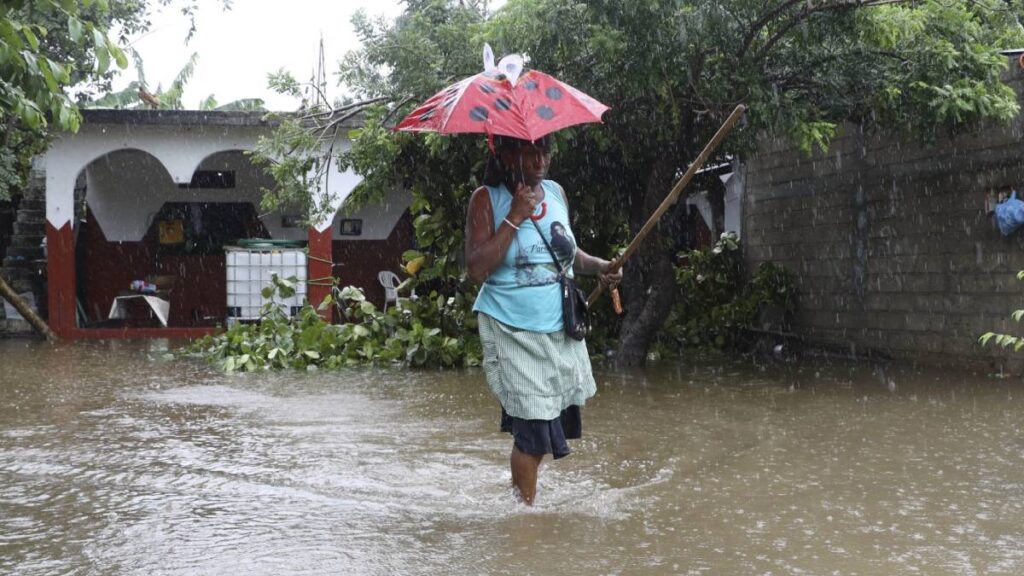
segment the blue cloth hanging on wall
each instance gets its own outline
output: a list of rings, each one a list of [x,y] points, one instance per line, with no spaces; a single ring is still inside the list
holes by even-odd
[[[1008,236],[1018,229],[1024,222],[1024,201],[1017,199],[1017,192],[1013,190],[1010,198],[995,207],[995,214],[997,223],[1000,231],[1004,236]]]

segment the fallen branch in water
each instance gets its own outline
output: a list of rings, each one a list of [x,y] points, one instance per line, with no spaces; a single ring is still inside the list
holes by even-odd
[[[57,337],[48,326],[32,309],[6,282],[1,276],[0,279],[0,296],[10,302],[13,306],[33,327],[40,335],[51,341],[57,341]]]

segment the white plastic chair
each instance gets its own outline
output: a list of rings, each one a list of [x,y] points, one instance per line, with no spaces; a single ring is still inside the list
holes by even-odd
[[[398,301],[398,297],[397,288],[400,283],[399,277],[395,273],[385,270],[378,273],[378,279],[380,283],[384,288],[385,294],[384,310],[386,313],[388,303],[394,303],[397,307]]]

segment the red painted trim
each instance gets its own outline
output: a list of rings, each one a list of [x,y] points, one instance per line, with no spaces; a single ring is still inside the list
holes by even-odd
[[[47,222],[46,227],[47,240],[48,300],[49,305],[48,318],[50,327],[60,338],[71,339],[116,339],[139,338],[160,338],[193,339],[218,332],[218,328],[212,327],[170,328],[107,328],[85,329],[77,327],[75,302],[76,286],[74,238],[70,222],[58,230]]]
[[[69,338],[76,327],[76,314],[75,297],[76,291],[74,239],[70,221],[57,231],[48,221],[46,227],[47,246],[48,322],[52,330],[61,338]]]
[[[96,328],[92,329],[86,328],[73,328],[66,337],[74,339],[112,339],[155,338],[184,339],[195,339],[218,332],[222,329],[212,327],[200,327],[196,328]]]
[[[332,229],[329,228],[323,232],[319,232],[314,228],[310,228],[308,232],[308,249],[310,258],[308,260],[308,280],[314,283],[307,284],[307,298],[314,307],[318,307],[325,297],[331,293],[330,279],[333,273],[332,258]],[[329,307],[319,313],[328,322],[333,322],[333,307]]]

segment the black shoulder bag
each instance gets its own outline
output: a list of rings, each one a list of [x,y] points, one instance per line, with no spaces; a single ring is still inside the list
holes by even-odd
[[[559,273],[559,280],[562,304],[564,328],[567,335],[576,340],[583,340],[591,328],[587,298],[583,291],[578,287],[572,278],[568,276],[566,269],[560,262],[537,222],[531,219],[532,222],[550,254]]]

